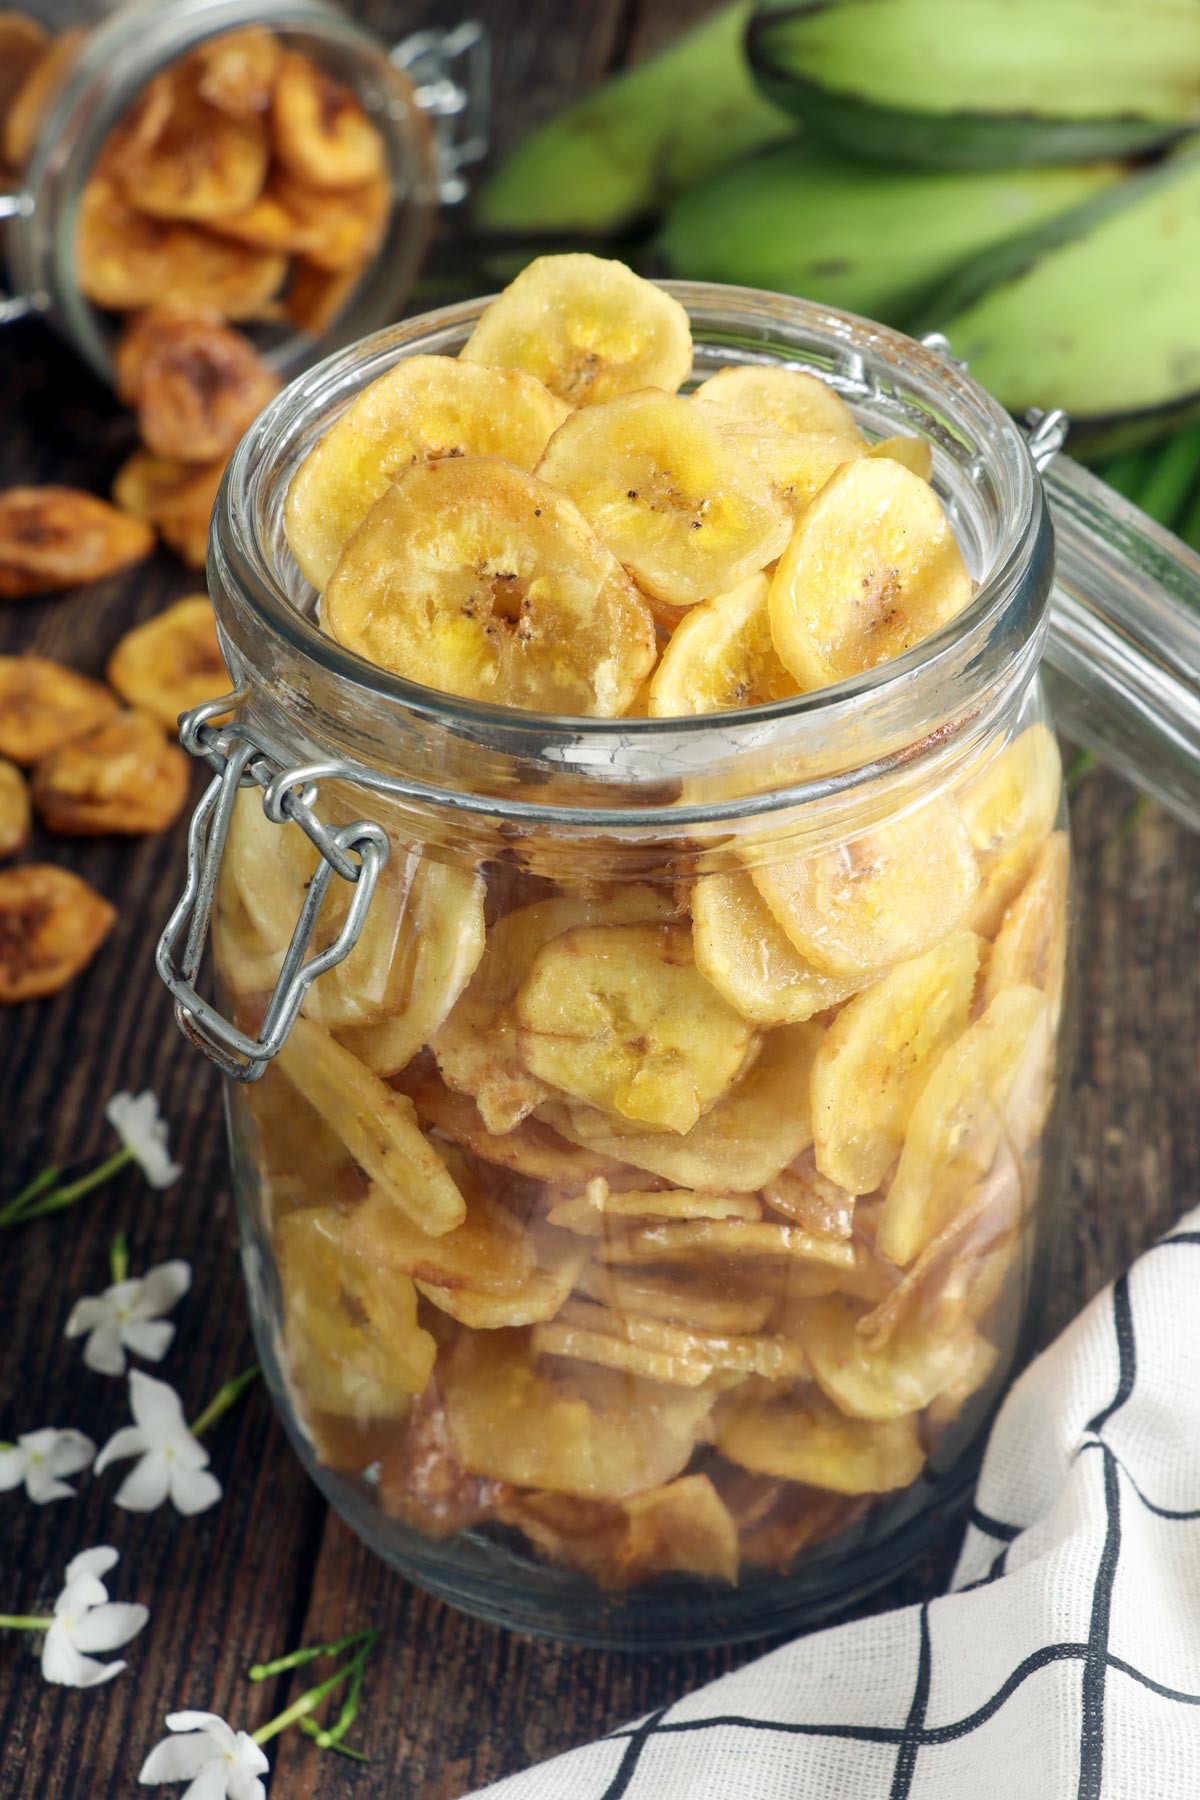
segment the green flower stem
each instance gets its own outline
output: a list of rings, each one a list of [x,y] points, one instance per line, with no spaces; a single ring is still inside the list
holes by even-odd
[[[36,1176],[21,1190],[0,1208],[0,1228],[16,1218],[25,1206],[57,1183],[61,1174],[61,1165],[50,1165]]]
[[[115,1286],[127,1280],[129,1260],[127,1237],[123,1231],[119,1231],[112,1241],[109,1255],[111,1280]]]
[[[107,1182],[121,1169],[134,1159],[132,1150],[123,1147],[89,1173],[62,1187],[56,1187],[49,1193],[34,1197],[33,1204],[24,1204],[18,1214],[10,1205],[0,1216],[0,1227],[23,1224],[30,1220],[66,1209],[88,1193]]]
[[[244,1392],[261,1374],[260,1365],[254,1364],[224,1384],[189,1428],[192,1436],[198,1438],[234,1406]]]
[[[372,1649],[378,1636],[377,1629],[368,1628],[327,1644],[302,1648],[272,1661],[253,1665],[247,1673],[252,1681],[261,1681],[295,1668],[303,1666],[321,1657],[339,1655],[352,1648],[369,1643]]]
[[[0,1615],[0,1628],[7,1629],[45,1632],[54,1622],[53,1616]]]
[[[334,1724],[318,1733],[316,1741],[320,1749],[336,1747],[356,1718],[364,1678],[366,1661],[374,1645],[368,1645],[354,1659],[353,1672],[350,1684]]]
[[[268,1742],[292,1724],[311,1714],[322,1701],[352,1673],[356,1664],[352,1660],[320,1684],[308,1690],[282,1712],[251,1735],[254,1742],[261,1746]]]
[[[300,1727],[307,1735],[315,1740],[319,1748],[329,1749],[352,1760],[365,1763],[369,1760],[365,1753],[339,1740],[332,1740],[319,1722],[310,1717],[304,1717],[299,1721]]]

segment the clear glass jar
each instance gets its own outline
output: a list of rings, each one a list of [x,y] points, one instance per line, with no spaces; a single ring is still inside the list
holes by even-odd
[[[282,532],[282,498],[299,461],[352,395],[407,354],[457,352],[481,308],[460,306],[401,325],[327,362],[271,405],[234,454],[214,520],[208,579],[236,692],[189,716],[184,740],[217,771],[193,826],[188,887],[159,948],[186,1032],[228,1070],[230,1140],[252,1315],[271,1389],[303,1464],[363,1539],[423,1587],[496,1622],[598,1644],[650,1647],[735,1640],[807,1623],[885,1580],[938,1536],[970,1487],[992,1411],[1035,1333],[1057,1185],[1070,882],[1061,767],[1038,674],[1049,622],[1055,546],[1043,486],[1023,432],[937,348],[789,298],[679,283],[696,339],[696,378],[736,361],[795,363],[829,379],[871,437],[916,431],[933,443],[935,481],[979,587],[961,617],[902,658],[834,688],[743,713],[675,719],[569,720],[498,710],[403,683],[322,637]],[[1190,673],[1160,674],[1161,715],[1184,723],[1129,753],[1140,774],[1194,808],[1196,654]],[[1088,692],[1097,743],[1152,663],[1147,634],[1125,631],[1117,662],[1089,664],[1067,631],[1058,643],[1068,701]],[[1095,547],[1102,573],[1066,597],[1104,619],[1133,566],[1068,519],[1066,575]],[[214,894],[218,1005],[194,986]],[[580,1012],[580,959],[611,1004],[600,1027]]]
[[[255,327],[256,338],[274,366],[288,374],[397,315],[423,259],[437,201],[462,198],[461,167],[484,153],[488,78],[486,39],[477,25],[420,33],[393,47],[351,19],[330,0],[126,0],[121,6],[80,8],[89,27],[65,67],[41,120],[37,140],[15,191],[0,197],[11,295],[0,299],[0,323],[35,313],[45,316],[104,381],[112,381],[112,348],[120,320],[92,304],[80,289],[75,259],[79,206],[85,183],[110,132],[155,75],[210,38],[251,24],[265,26],[353,91],[384,138],[392,196],[389,223],[378,250],[320,342],[287,323]]]

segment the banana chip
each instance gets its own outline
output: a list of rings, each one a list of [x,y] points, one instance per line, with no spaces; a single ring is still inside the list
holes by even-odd
[[[974,586],[936,496],[925,481],[891,459],[862,457],[836,470],[805,510],[773,576],[768,603],[774,646],[803,692],[825,687],[892,660],[935,632],[968,605]]]
[[[566,496],[505,461],[489,457],[429,462],[410,468],[374,505],[346,547],[324,593],[323,622],[337,640],[379,666],[436,689],[511,707],[603,717],[618,716],[630,702],[656,659],[654,622],[639,593]]]
[[[846,1000],[875,976],[870,972],[841,976],[822,974],[801,956],[748,875],[702,876],[692,891],[693,940],[696,963],[704,975],[743,1017],[760,1025],[802,1022]]]
[[[454,1453],[436,1373],[411,1409],[401,1429],[380,1455],[377,1492],[383,1509],[437,1540],[450,1537],[490,1517],[511,1492],[507,1485],[467,1473]]]
[[[182,599],[123,635],[110,656],[106,671],[107,680],[127,704],[153,716],[167,731],[175,730],[180,715],[226,689],[230,682],[218,641],[212,607],[207,595],[199,594]]]
[[[430,1379],[436,1355],[436,1340],[417,1324],[417,1297],[412,1282],[371,1262],[352,1243],[347,1228],[352,1217],[328,1206],[293,1211],[277,1226],[276,1239],[284,1313],[283,1338],[288,1371],[309,1405],[327,1413],[359,1419],[402,1416]]]
[[[632,1121],[684,1134],[730,1089],[754,1044],[753,1030],[696,970],[687,926],[667,923],[576,928],[565,932],[539,953],[513,1005],[519,1053],[528,1068],[547,1085]]]
[[[417,1289],[439,1309],[473,1331],[495,1331],[503,1328],[536,1325],[554,1318],[568,1298],[578,1278],[586,1251],[567,1235],[542,1226],[530,1230],[536,1263],[518,1283],[504,1290],[469,1286],[449,1287],[418,1279]]]
[[[437,1288],[503,1293],[518,1287],[535,1268],[535,1249],[529,1233],[510,1209],[489,1193],[483,1182],[474,1177],[463,1159],[448,1152],[450,1169],[465,1206],[464,1221],[450,1231],[434,1235],[425,1230],[388,1193],[375,1188],[346,1221],[346,1239],[374,1269],[402,1275]]]
[[[871,457],[887,459],[899,463],[926,482],[931,481],[933,469],[932,447],[928,439],[906,435],[894,435],[880,441],[871,446],[867,453]]]
[[[891,1420],[919,1413],[941,1394],[978,1370],[977,1335],[968,1322],[949,1335],[911,1329],[894,1335],[884,1347],[873,1347],[856,1329],[861,1310],[841,1298],[809,1301],[800,1314],[799,1339],[820,1388],[842,1413],[854,1419]]]
[[[209,462],[225,458],[278,389],[280,381],[244,335],[226,326],[216,312],[153,308],[137,317],[124,331],[114,354],[119,396],[136,411],[140,435],[147,449],[155,455],[192,462]]]
[[[603,541],[647,593],[670,604],[688,606],[729,592],[780,555],[790,536],[791,518],[766,476],[732,449],[705,415],[683,398],[649,388],[577,410],[556,430],[538,467],[538,475],[570,496]]]
[[[252,25],[211,38],[197,47],[189,58],[197,73],[197,90],[202,99],[233,118],[244,119],[266,113],[270,108],[282,56],[282,47],[278,39],[264,27]]]
[[[967,830],[958,812],[946,801],[937,797],[853,839],[798,857],[753,868],[752,878],[776,919],[801,956],[822,973],[859,978],[859,985],[891,964],[914,957],[951,932],[961,921],[976,891],[978,876]]]
[[[444,1162],[421,1134],[412,1102],[389,1087],[317,1025],[300,1014],[277,1060],[287,1078],[345,1144],[348,1152],[390,1200],[432,1237],[454,1230],[466,1217],[466,1204]]]
[[[589,1574],[603,1590],[620,1591],[666,1571],[733,1583],[738,1569],[737,1529],[719,1494],[705,1475],[691,1475],[631,1498],[618,1506],[551,1492],[522,1493],[504,1501],[497,1510],[498,1519],[522,1532],[543,1556],[557,1564]]]
[[[1007,986],[1024,984],[1042,989],[1050,1002],[1052,1018],[1057,1022],[1061,1009],[1066,960],[1066,938],[1069,892],[1069,846],[1066,832],[1058,831],[1045,840],[1034,861],[1027,883],[1007,910],[989,957],[984,988],[985,1003]]]
[[[294,263],[283,305],[286,316],[300,330],[314,337],[321,337],[333,326],[361,280],[362,269],[332,272],[321,268],[303,258],[298,258]]]
[[[32,779],[32,799],[47,829],[66,835],[142,834],[163,831],[178,817],[189,794],[190,760],[177,745],[167,742],[158,721],[143,712],[122,711],[90,732],[51,752],[35,766]]]
[[[1050,1011],[1045,995],[1031,986],[1003,988],[992,1000],[983,1014],[940,1059],[913,1109],[901,1157],[882,1209],[876,1241],[882,1254],[901,1266],[911,1263],[952,1217],[974,1185],[987,1173],[1003,1142],[1020,1154],[1038,1133],[1049,1099],[1051,1035]]]
[[[192,465],[169,458],[160,458],[141,448],[129,456],[119,470],[113,485],[113,499],[129,512],[152,523],[164,540],[190,567],[202,569],[205,565],[210,521],[225,464],[224,459],[205,465]]]
[[[768,1035],[757,1059],[731,1090],[682,1137],[671,1133],[640,1131],[583,1105],[544,1108],[544,1117],[567,1138],[660,1176],[677,1185],[715,1192],[753,1191],[773,1179],[812,1143],[810,1088],[811,1065],[822,1035],[818,1025],[783,1026]]]
[[[210,103],[200,90],[200,71],[188,58],[157,75],[138,106],[153,112],[153,125],[118,133],[105,158],[106,171],[115,174],[129,203],[152,217],[203,223],[242,211],[253,203],[266,178],[270,148],[266,119],[256,112],[237,116]],[[154,88],[165,97],[160,103]]]
[[[622,1263],[687,1262],[697,1257],[768,1259],[792,1258],[837,1268],[852,1269],[855,1260],[853,1248],[786,1223],[764,1220],[757,1221],[696,1219],[641,1226],[608,1236],[593,1249],[597,1260]]]
[[[606,1179],[600,1177],[589,1181],[586,1194],[557,1201],[548,1214],[548,1222],[586,1236],[603,1236],[610,1230],[610,1221],[661,1221],[685,1219],[732,1219],[756,1220],[761,1218],[761,1208],[756,1198],[748,1194],[713,1194],[684,1189],[664,1189],[648,1192],[636,1189],[611,1192]]]
[[[738,1336],[760,1333],[773,1308],[773,1295],[735,1285],[726,1272],[694,1263],[686,1268],[662,1270],[621,1268],[592,1262],[582,1267],[577,1284],[578,1290],[630,1323],[635,1319],[678,1322],[702,1332]]]
[[[327,189],[313,186],[281,171],[275,177],[269,189],[276,204],[297,222],[300,241],[294,245],[312,265],[330,274],[359,274],[378,252],[384,236],[392,205],[391,181],[382,175],[353,188]]]
[[[96,174],[87,183],[80,202],[76,244],[76,267],[81,292],[98,306],[124,311],[150,306],[178,305],[213,308],[232,321],[262,317],[284,281],[288,263],[283,255],[219,237],[188,222],[153,218],[127,204],[110,178]]]
[[[648,387],[676,392],[691,370],[692,342],[687,312],[676,300],[620,263],[581,253],[536,258],[484,312],[461,353],[463,360],[528,371],[573,407],[588,405]]]
[[[32,864],[0,871],[0,1004],[14,1004],[55,994],[91,961],[116,920],[116,909],[73,873],[50,865]]]
[[[819,1170],[852,1194],[867,1194],[878,1188],[900,1151],[910,1114],[937,1061],[966,1028],[979,964],[980,940],[971,932],[958,932],[917,957],[900,964],[843,1007],[825,1035],[813,1065],[812,1088],[815,1158]]]
[[[767,477],[776,496],[786,508],[794,526],[808,504],[841,465],[866,453],[864,442],[857,433],[852,437],[824,431],[791,432],[767,423],[737,416],[697,398],[693,403],[714,424],[727,446],[759,469]]]
[[[856,1197],[817,1169],[812,1150],[807,1152],[763,1187],[762,1198],[771,1209],[816,1235],[849,1242],[854,1234]]]
[[[701,1331],[651,1318],[625,1315],[588,1302],[568,1301],[554,1324],[536,1328],[531,1343],[539,1353],[594,1362],[676,1385],[698,1386],[718,1371],[775,1380],[796,1380],[810,1373],[806,1356],[794,1338],[766,1335],[735,1336]]]
[[[482,1336],[466,1333],[455,1343],[446,1362],[443,1381],[447,1422],[456,1456],[468,1471],[524,1487],[546,1488],[591,1499],[619,1501],[673,1479],[683,1470],[714,1401],[710,1391],[678,1388],[586,1365],[548,1372],[532,1353],[525,1332],[505,1331]]]
[[[68,72],[86,33],[78,26],[61,32],[47,43],[43,32],[41,52],[28,31],[40,32],[40,28],[18,14],[6,14],[6,20],[19,21],[15,31],[10,23],[2,47],[5,86],[12,84],[7,104],[0,116],[3,120],[2,143],[4,161],[18,169],[23,168],[34,146],[51,98]],[[18,84],[12,78],[20,70],[23,75]]]
[[[1059,813],[1062,785],[1061,760],[1055,738],[1044,724],[1031,725],[988,761],[983,771],[967,782],[957,796],[980,867],[982,883],[968,919],[972,928],[987,937],[995,937],[1007,908],[1026,883],[1042,844],[1054,829]]]
[[[102,580],[145,558],[154,547],[154,535],[141,520],[121,511],[93,495],[67,486],[13,487],[0,492],[0,597],[14,599]]]
[[[351,188],[386,175],[384,140],[352,92],[308,59],[291,51],[281,57],[276,74],[272,115],[274,152],[285,168],[297,178],[319,188]]]
[[[31,823],[31,807],[29,793],[25,779],[15,764],[0,757],[0,858],[7,858],[19,852],[28,841]]]
[[[728,593],[685,612],[674,630],[648,688],[648,714],[657,717],[731,711],[772,702],[795,693],[795,684],[773,649],[766,606],[769,583],[767,576],[757,573]]]
[[[717,1448],[731,1461],[753,1471],[844,1494],[884,1493],[909,1485],[920,1473],[925,1459],[914,1416],[875,1422],[844,1418],[821,1393],[808,1388],[792,1394],[752,1393],[748,1383],[719,1401],[715,1416]]]
[[[696,387],[694,398],[734,419],[773,427],[782,432],[804,434],[831,434],[861,445],[862,439],[850,408],[825,381],[807,372],[776,365],[728,366]]]
[[[824,1541],[847,1529],[858,1517],[865,1503],[753,1474],[730,1465],[714,1469],[714,1482],[738,1529],[741,1560],[745,1565],[767,1567],[784,1573],[802,1548]]]
[[[403,1089],[412,1098],[422,1121],[478,1158],[554,1186],[557,1192],[582,1187],[618,1168],[609,1158],[577,1148],[536,1119],[528,1118],[501,1136],[487,1131],[473,1098],[448,1087],[433,1068],[417,1065],[403,1076]],[[549,1222],[560,1224],[552,1215]]]
[[[417,356],[408,358],[364,389],[309,453],[289,485],[284,516],[289,545],[304,575],[320,590],[326,586],[350,537],[393,481],[415,463],[468,456],[499,456],[530,472],[567,410],[541,383],[517,370],[492,369],[440,356]]]
[[[109,720],[118,710],[117,700],[106,687],[57,662],[34,656],[0,657],[0,755],[22,766],[31,766],[73,739],[84,735]]]

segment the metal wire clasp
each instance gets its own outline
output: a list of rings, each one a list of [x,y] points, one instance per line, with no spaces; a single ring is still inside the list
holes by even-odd
[[[1029,455],[1040,475],[1064,446],[1069,428],[1069,418],[1065,410],[1058,408],[1047,411],[1034,407],[1027,410],[1023,424]],[[922,335],[919,340],[921,345],[965,373],[969,368],[967,361],[952,355],[950,341],[943,332],[932,331]]]
[[[213,723],[243,701],[245,694],[231,694],[195,707],[181,721],[180,738],[188,752],[209,762],[216,772],[194,813],[189,832],[186,886],[156,947],[156,968],[175,999],[175,1016],[182,1032],[229,1076],[241,1082],[257,1081],[283,1046],[309,987],[318,977],[345,959],[359,939],[380,873],[389,855],[388,835],[376,824],[359,820],[334,831],[313,812],[318,790],[302,769],[283,769],[264,749],[252,727],[242,721],[219,726]],[[248,1036],[198,993],[196,982],[209,928],[217,880],[238,789],[249,786],[262,788],[265,815],[275,823],[291,822],[304,831],[322,858],[308,888],[257,1037]],[[352,884],[354,892],[341,930],[325,950],[305,960],[312,933],[334,874]]]
[[[442,204],[453,205],[463,200],[468,192],[462,169],[486,156],[490,139],[491,72],[490,41],[486,28],[479,21],[469,20],[450,30],[430,29],[411,34],[392,49],[389,60],[412,80],[416,104],[431,122],[436,142],[439,195]]]

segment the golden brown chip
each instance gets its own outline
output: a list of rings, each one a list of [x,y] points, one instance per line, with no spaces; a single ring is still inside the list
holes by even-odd
[[[610,1158],[569,1144],[543,1122],[530,1117],[503,1135],[488,1131],[471,1096],[449,1088],[440,1077],[431,1059],[422,1059],[392,1083],[411,1096],[423,1121],[479,1158],[549,1184],[563,1193],[582,1186],[619,1168]]]
[[[513,1492],[506,1484],[468,1473],[455,1456],[436,1373],[411,1409],[403,1427],[380,1456],[377,1491],[385,1512],[401,1518],[428,1537],[447,1538],[484,1520]]]
[[[0,1004],[13,1004],[57,993],[89,963],[116,920],[116,909],[77,875],[52,865],[33,864],[0,871]]]
[[[31,806],[27,784],[19,769],[10,761],[0,758],[0,857],[9,857],[21,850],[28,840],[31,822]]]
[[[106,156],[106,169],[118,177],[126,199],[141,212],[164,219],[204,222],[246,209],[257,196],[266,177],[270,146],[266,119],[254,112],[238,117],[213,105],[199,90],[200,70],[188,58],[154,78],[156,87],[167,90],[170,99],[154,108],[154,123],[128,133]]]
[[[0,15],[0,127],[7,116],[13,103],[34,67],[43,57],[50,43],[49,34],[43,26],[27,14],[17,11],[2,11]]]
[[[762,1188],[762,1196],[768,1207],[817,1235],[836,1240],[850,1240],[853,1234],[856,1197],[817,1170],[811,1148]]]
[[[157,457],[143,448],[132,453],[121,466],[114,481],[113,496],[120,506],[153,524],[163,539],[189,567],[203,568],[206,560],[210,521],[226,460],[222,458],[210,464],[192,465],[174,459]]]
[[[391,207],[391,186],[383,174],[357,187],[329,189],[278,170],[263,195],[294,221],[294,246],[315,268],[331,274],[357,273],[374,256],[382,241]]]
[[[882,1493],[909,1485],[919,1473],[925,1460],[914,1415],[881,1421],[844,1418],[820,1392],[809,1386],[781,1395],[770,1386],[746,1383],[730,1392],[718,1403],[715,1417],[718,1449],[731,1461],[753,1471],[844,1494]]]
[[[101,580],[146,557],[154,547],[154,536],[143,521],[86,492],[66,487],[14,487],[0,492],[0,598],[20,598]]]
[[[774,1303],[772,1294],[736,1285],[723,1270],[694,1263],[687,1267],[661,1270],[627,1269],[590,1262],[582,1269],[577,1282],[578,1290],[626,1318],[683,1322],[698,1330],[737,1335],[754,1334],[762,1329]]]
[[[164,830],[179,816],[188,794],[190,767],[187,756],[177,745],[166,742],[161,725],[146,713],[124,711],[89,733],[52,752],[35,766],[32,781],[33,801],[47,829],[65,835],[140,834]]]
[[[604,1590],[619,1591],[668,1571],[733,1582],[738,1572],[737,1529],[714,1486],[705,1475],[690,1475],[615,1505],[552,1492],[519,1493],[499,1506],[497,1518],[521,1531],[550,1561],[589,1574]]]
[[[115,353],[118,394],[135,410],[143,443],[152,453],[193,463],[215,461],[228,455],[253,420],[278,390],[279,380],[246,337],[230,327],[213,310],[150,309],[126,327]]]
[[[181,714],[226,690],[229,680],[218,642],[212,607],[206,594],[184,598],[125,634],[113,650],[106,669],[107,680],[127,703],[153,716],[172,733]]]
[[[713,1480],[738,1529],[742,1562],[784,1571],[803,1547],[824,1541],[849,1527],[860,1515],[865,1502],[752,1473],[732,1465],[718,1464],[712,1471]]]
[[[99,173],[88,181],[80,203],[76,255],[79,286],[86,297],[100,307],[129,311],[152,305],[179,304],[215,308],[231,321],[263,317],[287,274],[287,259],[282,255],[223,238],[187,222],[152,218],[127,204],[110,178]]]
[[[358,283],[361,275],[360,269],[332,273],[300,257],[295,263],[283,304],[287,316],[298,329],[314,337],[321,336],[330,328],[343,309]]]
[[[282,55],[280,40],[262,26],[252,25],[211,38],[196,48],[188,59],[196,72],[197,90],[201,97],[213,106],[235,118],[241,119],[268,112]]]
[[[277,74],[272,117],[275,152],[280,162],[295,176],[320,188],[343,188],[365,183],[385,174],[386,163],[383,140],[352,92],[303,56],[290,51],[282,57]]]
[[[690,1261],[696,1257],[793,1258],[837,1268],[852,1268],[854,1261],[852,1246],[815,1235],[796,1226],[776,1222],[698,1219],[638,1227],[611,1235],[593,1251],[599,1260],[614,1262]]]
[[[9,100],[3,120],[3,151],[5,160],[18,168],[23,167],[34,146],[43,117],[52,96],[67,72],[85,35],[83,28],[73,27],[57,35],[39,55],[35,55],[25,63],[26,73]],[[28,39],[23,50],[14,38],[12,53],[19,65],[28,53]],[[0,46],[4,56],[0,59],[7,81],[9,46],[5,40]],[[6,15],[18,19],[22,15]]]
[[[794,1380],[809,1375],[808,1359],[796,1338],[765,1334],[734,1334],[705,1331],[635,1314],[629,1315],[587,1301],[571,1300],[564,1305],[554,1324],[536,1327],[532,1341],[537,1351],[624,1369],[672,1384],[696,1387],[718,1371],[745,1376],[754,1375],[773,1380]]]
[[[117,710],[118,702],[106,687],[59,663],[35,656],[0,657],[0,754],[23,766],[30,766],[64,744],[106,722]]]
[[[852,1418],[886,1420],[917,1413],[979,1366],[976,1333],[968,1321],[949,1332],[917,1328],[895,1333],[886,1344],[873,1343],[857,1330],[860,1310],[841,1297],[809,1301],[799,1317],[799,1337],[819,1387],[841,1412]]]
[[[612,1192],[603,1176],[588,1182],[586,1194],[556,1201],[548,1215],[549,1222],[587,1236],[601,1236],[627,1220],[647,1222],[686,1219],[733,1219],[758,1220],[762,1210],[754,1195],[709,1193],[685,1189],[663,1189],[656,1191],[629,1189]]]

